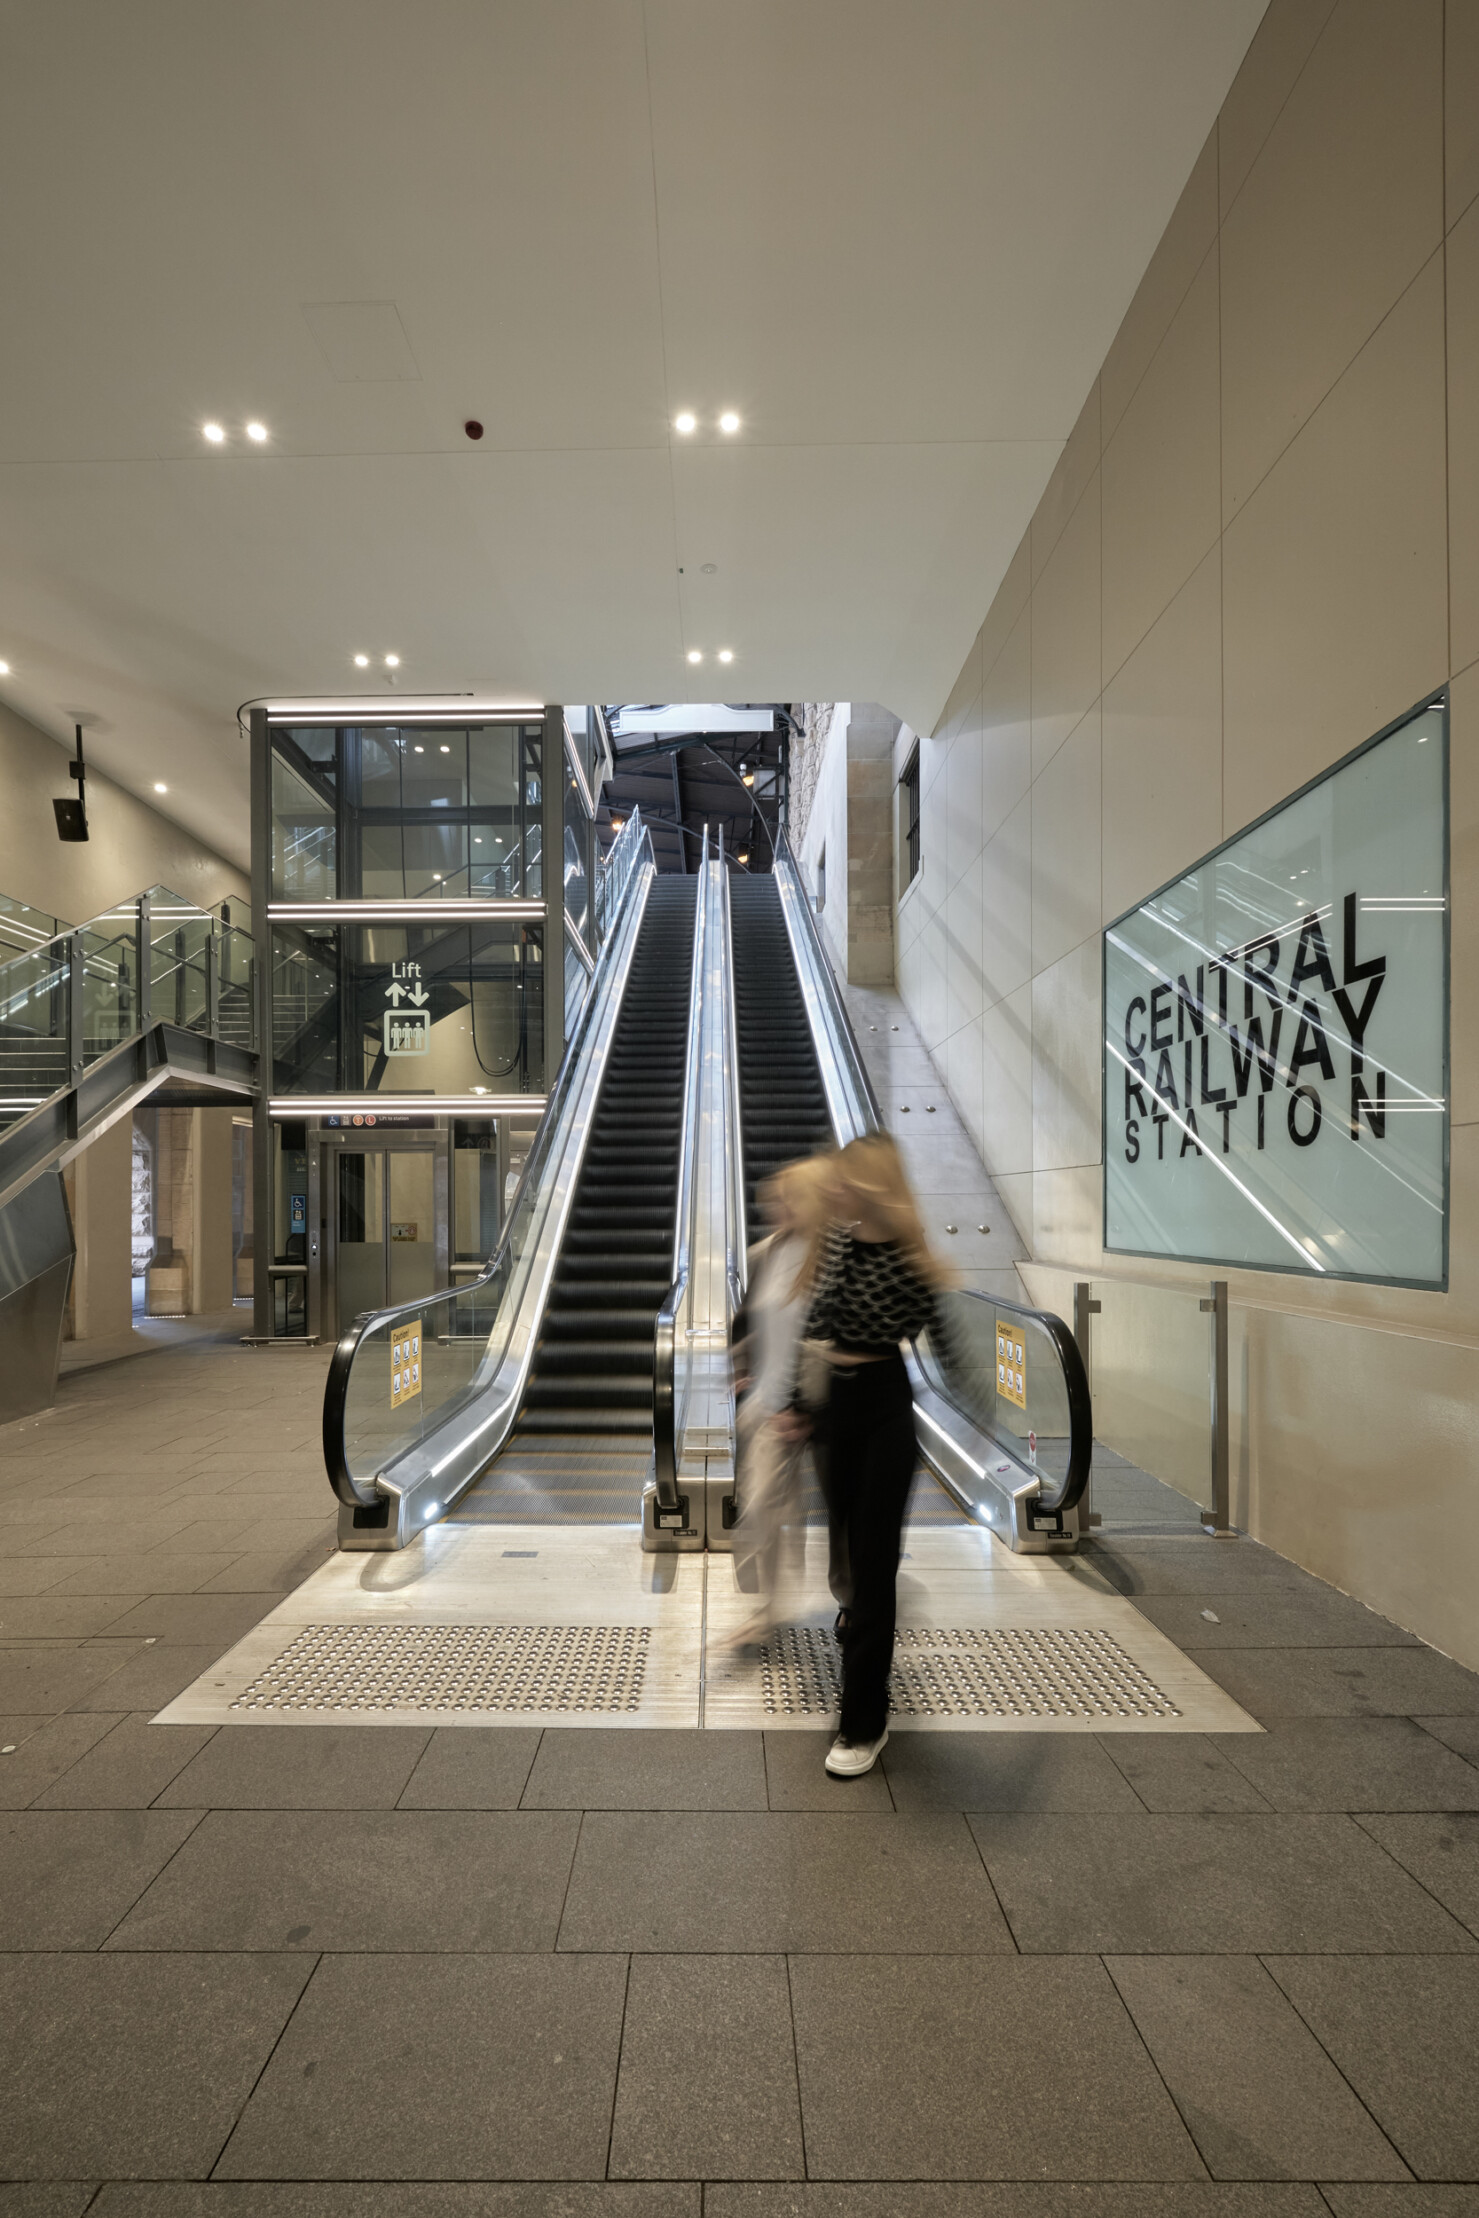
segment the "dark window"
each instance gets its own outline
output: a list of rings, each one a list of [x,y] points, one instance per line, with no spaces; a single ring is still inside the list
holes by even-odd
[[[907,864],[905,887],[913,881],[920,868],[920,774],[919,751],[916,745],[900,782],[902,803],[901,816],[904,833]]]

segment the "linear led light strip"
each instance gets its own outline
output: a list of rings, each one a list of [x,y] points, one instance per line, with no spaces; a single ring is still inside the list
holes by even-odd
[[[357,727],[414,724],[462,725],[490,721],[542,721],[546,710],[543,703],[490,701],[471,697],[461,700],[444,696],[402,698],[381,694],[369,696],[268,701],[263,703],[270,723],[321,724],[351,724]]]
[[[470,1092],[465,1094],[272,1097],[268,1109],[272,1118],[293,1119],[331,1115],[349,1116],[362,1115],[388,1119],[405,1115],[543,1113],[547,1097],[542,1094],[502,1095]]]
[[[278,902],[268,904],[268,921],[333,924],[338,923],[384,924],[433,922],[453,925],[478,921],[511,920],[543,920],[546,906],[542,900],[512,897],[482,900],[451,895],[445,898],[388,902],[346,900],[311,903]]]

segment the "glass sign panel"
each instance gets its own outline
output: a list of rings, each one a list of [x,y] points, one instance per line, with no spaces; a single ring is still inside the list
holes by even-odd
[[[1104,942],[1104,1235],[1106,1250],[1427,1286],[1447,1284],[1447,712],[1441,701],[1405,719],[1107,929]]]

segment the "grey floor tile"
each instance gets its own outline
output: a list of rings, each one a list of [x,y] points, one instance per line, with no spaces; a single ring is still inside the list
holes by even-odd
[[[1106,1542],[1099,1538],[1085,1554],[1085,1561],[1120,1591],[1129,1595],[1213,1595],[1260,1591],[1271,1585],[1334,1592],[1325,1583],[1268,1549],[1246,1539],[1219,1541],[1203,1536],[1185,1539]]]
[[[7,1538],[4,1542],[7,1552],[0,1560],[0,1594],[8,1598],[35,1596],[45,1593],[67,1574],[70,1565],[67,1561],[9,1553],[9,1543]],[[7,1606],[0,1602],[0,1615]]]
[[[1329,2218],[1329,2208],[1314,2185],[1231,2185],[1191,2182],[1102,2182],[1048,2183],[1015,2181],[1009,2184],[954,2185],[927,2183],[889,2185],[812,2183],[802,2186],[714,2185],[705,2189],[704,2218]]]
[[[1263,1724],[1280,1717],[1416,1715],[1479,1713],[1479,1677],[1431,1648],[1350,1648],[1231,1650],[1187,1649],[1188,1656]]]
[[[66,1713],[41,1723],[34,1732],[18,1742],[12,1756],[0,1756],[0,1809],[23,1809],[62,1776],[120,1721],[108,1713],[82,1714]]]
[[[337,1551],[332,1529],[327,1540],[316,1542],[309,1550],[261,1551],[241,1554],[222,1572],[201,1585],[201,1594],[272,1593],[278,1597],[294,1590]]]
[[[451,2179],[596,2179],[605,2173],[627,1969],[623,1957],[448,1956],[324,1958],[215,2169],[218,2178]]]
[[[1407,1717],[1271,1718],[1264,1735],[1220,1735],[1218,1744],[1230,1763],[1256,1786],[1274,1808],[1289,1811],[1479,1810],[1479,1769],[1444,1747]]]
[[[84,1653],[91,1655],[109,1649],[108,1677],[92,1690],[79,1696],[71,1707],[153,1712],[172,1700],[217,1661],[229,1643],[225,1640],[196,1645],[160,1639],[150,1642],[134,1639],[93,1643]]]
[[[1152,1811],[1171,1813],[1263,1811],[1271,1806],[1242,1773],[1230,1763],[1218,1745],[1207,1735],[1174,1733],[1123,1733],[1103,1736],[1101,1744],[1107,1757],[1124,1775],[1144,1805]]]
[[[1444,1744],[1473,1763],[1479,1764],[1479,1715],[1453,1717],[1421,1716],[1415,1720],[1429,1733]]]
[[[1373,1838],[1475,1934],[1479,1936],[1479,1813],[1469,1811],[1444,1814],[1388,1814],[1364,1816],[1358,1821]]]
[[[831,1730],[767,1732],[764,1737],[768,1806],[776,1811],[823,1811],[847,1814],[872,1811],[890,1811],[894,1806],[882,1765],[855,1780],[837,1780],[825,1771],[824,1759],[835,1735]]]
[[[1076,1958],[954,1960],[835,1956],[795,1958],[790,1970],[809,2175],[845,2179],[1201,2179],[1204,2168],[1101,1963]],[[997,2082],[1005,2039],[1011,2048],[1011,2079],[1021,2088],[1057,2084],[1065,2055],[1074,2055],[1073,2099],[1039,2104],[961,2097]]]
[[[999,1813],[969,1819],[1018,1947],[1025,1952],[1080,1950],[1107,1953],[1257,1953],[1271,1950],[1472,1951],[1474,1939],[1345,1816],[1231,1814],[1099,1816],[1087,1854],[1084,1830],[1072,1817]]]
[[[1139,1811],[1144,1806],[1092,1734],[982,1733],[902,1733],[891,1738],[882,1759],[895,1805],[900,1810],[1044,1810],[1068,1812]]]
[[[545,1733],[522,1798],[525,1808],[656,1810],[764,1810],[767,1806],[761,1733],[746,1731],[653,1730],[619,1731],[575,1727]]]
[[[1330,1646],[1423,1646],[1417,1636],[1386,1619],[1357,1600],[1319,1582],[1310,1579],[1298,1585],[1267,1582],[1251,1593],[1143,1594],[1135,1596],[1136,1607],[1183,1649]]]
[[[352,1951],[373,1947],[401,1951],[553,1949],[579,1824],[576,1814],[455,1811],[213,1811],[204,1818],[191,1841],[118,1929],[109,1945],[122,1950],[177,1949]]]
[[[57,1639],[84,1640],[107,1628],[132,1607],[132,1598],[126,1595],[108,1595],[96,1590],[87,1594],[52,1591],[48,1593],[0,1599],[0,1638],[23,1641]]]
[[[78,2218],[91,2206],[96,2190],[95,2183],[55,2182],[37,2182],[6,2185],[0,2183],[0,2218]]]
[[[0,1959],[0,2145],[12,2178],[203,2177],[210,2169],[302,1990],[311,1968],[301,1957],[117,1957],[85,1954]]]
[[[402,1793],[431,1737],[430,1728],[252,1724],[225,1726],[164,1792],[163,1804],[215,1808],[389,1809]]]
[[[613,2177],[676,2179],[801,2179],[805,2170],[786,1962],[781,1956],[652,1955],[633,1958],[628,1986],[609,2167]]]
[[[1329,2184],[1325,2190],[1325,2198],[1334,2218],[1479,2218],[1479,2185],[1446,2185],[1424,2184],[1402,2187],[1394,2186]]]
[[[560,1931],[560,1948],[685,1952],[765,1952],[864,1948],[948,1953],[1011,1952],[1011,1940],[962,1818],[939,1815],[681,1814],[592,1813],[584,1819]]]
[[[45,1714],[22,1715],[6,1714],[0,1716],[0,1752],[9,1747],[12,1752],[50,1721]]]
[[[1273,1958],[1267,1967],[1418,2178],[1472,2182],[1479,2176],[1479,2105],[1474,2098],[1474,2059],[1479,2053],[1479,1961],[1439,1957],[1372,1959],[1302,1956]]]
[[[434,1730],[398,1799],[400,1808],[510,1809],[517,1808],[540,1741],[540,1727],[469,1727]]]
[[[1407,2179],[1409,2172],[1266,1970],[1253,1956],[1171,1957],[1109,1957],[1106,1965],[1211,2174],[1221,2179]]]
[[[279,1593],[212,1594],[150,1592],[109,1629],[119,1635],[155,1636],[181,1642],[216,1642],[218,1654],[254,1628],[282,1600]]]
[[[234,1556],[227,1552],[187,1555],[174,1549],[122,1554],[100,1554],[77,1562],[55,1592],[77,1596],[104,1594],[133,1598],[125,1606],[134,1607],[140,1596],[193,1593],[212,1577],[228,1568]]]
[[[159,1813],[131,1810],[45,1812],[26,1810],[0,1816],[0,1952],[99,1948],[117,1923],[183,1843],[199,1819],[194,1813]]]
[[[87,2218],[700,2218],[702,2190],[698,2184],[641,2183],[496,2184],[484,2181],[449,2183],[240,2182],[224,2181],[205,2184],[109,2183],[92,2206]],[[6,2218],[7,2208],[0,2188],[0,2218]],[[69,2218],[73,2205],[56,2217]]]
[[[85,1703],[118,1667],[121,1651],[94,1645],[53,1644],[0,1649],[0,1711],[54,1714]],[[126,1701],[95,1705],[122,1710],[134,1706]]]
[[[35,1800],[34,1807],[79,1809],[146,1808],[209,1739],[216,1727],[153,1726],[147,1713],[136,1713],[118,1721],[110,1731]]]

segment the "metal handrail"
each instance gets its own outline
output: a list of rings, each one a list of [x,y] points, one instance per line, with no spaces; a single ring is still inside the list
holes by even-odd
[[[829,1114],[838,1144],[885,1129],[881,1111],[785,832],[778,833],[775,868],[784,916],[826,1092]],[[1045,1332],[1055,1347],[1064,1375],[1070,1417],[1070,1446],[1067,1471],[1055,1491],[1044,1490],[1041,1475],[1022,1462],[1010,1445],[992,1435],[993,1449],[1008,1457],[1038,1490],[1031,1516],[1059,1520],[1080,1501],[1090,1475],[1092,1452],[1092,1405],[1087,1375],[1078,1346],[1065,1322],[1053,1313],[963,1289],[966,1296],[1030,1320]],[[952,1390],[946,1365],[949,1349],[936,1349],[938,1377],[928,1380],[931,1388],[967,1426],[979,1431],[978,1420]]]
[[[635,899],[655,871],[650,840],[636,810],[621,832],[625,845],[608,929],[585,1002],[506,1215],[503,1233],[487,1264],[461,1286],[360,1315],[336,1344],[326,1381],[322,1428],[326,1470],[334,1493],[347,1508],[374,1509],[386,1499],[390,1466],[367,1479],[351,1472],[343,1440],[347,1400],[355,1356],[370,1332],[423,1314],[433,1305],[464,1301],[508,1269],[511,1278],[504,1301],[514,1304],[507,1343],[520,1320],[528,1326],[507,1380],[502,1359],[482,1385],[501,1387],[498,1403],[488,1420],[467,1437],[465,1455],[454,1449],[430,1471],[439,1482],[438,1504],[448,1506],[502,1446],[519,1408],[590,1129],[590,1113],[574,1131],[565,1128],[575,1113],[577,1092],[589,1113],[603,1078],[646,899]],[[561,1191],[538,1235],[516,1254],[514,1244],[525,1197],[537,1195],[548,1171],[561,1182]],[[472,1390],[436,1421],[437,1433],[465,1412],[474,1397]],[[426,1445],[422,1439],[401,1450],[395,1461]],[[520,1284],[515,1279],[521,1261],[529,1265]],[[452,1462],[469,1466],[444,1477]],[[550,1164],[558,1141],[559,1164]]]
[[[676,1378],[677,1320],[688,1298],[696,1193],[696,1142],[703,1073],[701,1041],[710,833],[706,824],[696,890],[683,1101],[671,1283],[654,1324],[653,1416],[655,1481],[659,1508],[670,1513],[678,1508]]]
[[[730,1321],[741,1305],[747,1285],[748,1228],[739,1061],[730,875],[726,868],[723,875],[724,971],[725,1005],[725,1054],[726,1158],[729,1168],[729,1206],[726,1233],[726,1267],[730,1296]],[[720,857],[723,862],[723,837],[720,833]]]

